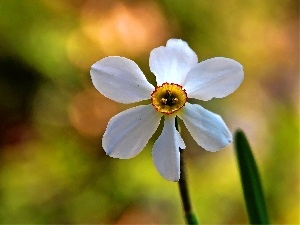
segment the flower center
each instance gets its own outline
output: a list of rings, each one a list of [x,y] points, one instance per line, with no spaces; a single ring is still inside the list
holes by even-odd
[[[157,86],[156,88],[151,95],[152,104],[158,112],[160,112],[168,115],[173,113],[177,111],[184,106],[187,100],[187,96],[186,92],[182,87],[182,86],[172,83],[163,83],[161,86]]]

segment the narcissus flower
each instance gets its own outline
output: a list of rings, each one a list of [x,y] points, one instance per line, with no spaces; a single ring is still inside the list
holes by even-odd
[[[197,55],[184,41],[177,39],[169,39],[166,45],[153,49],[150,54],[150,69],[156,77],[157,86],[155,87],[147,81],[145,76],[137,64],[129,59],[117,56],[107,57],[93,64],[90,71],[93,84],[98,91],[108,98],[117,102],[127,104],[151,99],[152,104],[133,107],[118,114],[110,120],[102,140],[102,145],[106,153],[111,157],[125,159],[131,158],[140,153],[159,126],[161,117],[164,116],[164,126],[161,134],[154,144],[152,154],[155,165],[160,174],[168,180],[176,181],[180,180],[180,153],[179,148],[184,149],[186,145],[175,127],[175,117],[177,116],[182,120],[196,142],[207,151],[214,152],[227,146],[232,140],[232,135],[220,116],[209,111],[197,104],[188,103],[188,99],[193,98],[206,101],[214,98],[222,98],[234,92],[240,85],[244,77],[242,65],[232,59],[219,57],[206,60],[198,63]]]

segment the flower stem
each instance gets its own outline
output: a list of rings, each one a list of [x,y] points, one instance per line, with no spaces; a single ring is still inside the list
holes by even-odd
[[[180,179],[178,183],[179,184],[180,196],[181,196],[184,213],[186,224],[190,224],[197,225],[199,224],[196,217],[195,212],[194,214],[190,198],[189,191],[187,183],[187,178],[184,161],[183,153],[184,153],[183,149],[180,149],[179,147],[180,155]],[[179,129],[178,120],[176,116],[175,121],[175,125],[177,130],[179,131]]]

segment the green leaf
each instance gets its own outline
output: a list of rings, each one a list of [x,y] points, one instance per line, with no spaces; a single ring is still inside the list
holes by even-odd
[[[269,221],[266,208],[262,187],[257,166],[249,144],[245,135],[242,130],[237,130],[235,133],[234,143],[236,155],[238,163],[241,179],[243,190],[245,200],[249,219],[251,224],[269,224]]]

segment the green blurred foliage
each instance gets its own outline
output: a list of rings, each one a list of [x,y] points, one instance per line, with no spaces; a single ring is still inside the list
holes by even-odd
[[[292,0],[259,1],[223,0],[212,1],[184,0],[139,1],[95,0],[0,0],[0,7],[0,192],[0,223],[71,223],[158,224],[183,223],[181,208],[177,184],[163,179],[155,169],[151,157],[152,145],[159,133],[154,136],[141,154],[131,160],[119,160],[107,157],[101,147],[101,138],[110,117],[130,106],[116,104],[102,96],[93,88],[89,74],[89,68],[96,61],[108,55],[120,55],[136,60],[151,82],[156,82],[148,67],[149,52],[155,47],[163,45],[169,37],[180,38],[187,41],[201,60],[217,56],[233,58],[244,66],[245,80],[239,89],[227,98],[198,103],[222,116],[232,131],[240,126],[248,136],[260,169],[270,219],[273,224],[294,224],[299,222],[299,134],[299,42],[298,1]],[[186,154],[192,200],[201,224],[247,224],[247,219],[237,167],[232,146],[216,153],[209,153],[198,147],[182,125],[182,134],[187,145]]]

